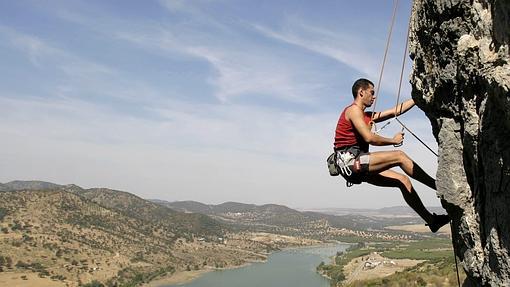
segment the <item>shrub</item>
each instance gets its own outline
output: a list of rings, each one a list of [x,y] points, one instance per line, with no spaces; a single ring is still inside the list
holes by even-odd
[[[22,226],[19,221],[14,221],[14,223],[11,228],[12,231],[21,230],[22,228]]]
[[[7,210],[4,208],[0,207],[0,221],[4,220],[3,219],[7,214]]]
[[[15,266],[18,268],[26,268],[30,266],[30,265],[22,261],[18,261]]]
[[[105,287],[103,286],[105,285],[100,282],[96,280],[95,280],[91,281],[91,282],[81,286],[85,287]]]

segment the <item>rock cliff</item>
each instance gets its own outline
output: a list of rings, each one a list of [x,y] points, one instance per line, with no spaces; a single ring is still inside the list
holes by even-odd
[[[510,92],[510,55],[509,50],[510,28],[510,0],[415,0],[411,22],[410,51],[414,64],[411,79],[414,99],[430,120],[439,148],[437,179],[438,193],[453,221],[455,251],[468,277],[463,286],[510,286]]]

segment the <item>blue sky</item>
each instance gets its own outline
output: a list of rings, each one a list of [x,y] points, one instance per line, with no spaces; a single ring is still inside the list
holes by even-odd
[[[341,109],[352,101],[350,91],[353,80],[364,76],[377,82],[392,10],[392,1],[246,1],[242,0],[160,1],[55,1],[0,1],[0,50],[3,64],[0,68],[0,133],[2,137],[0,182],[22,179],[45,180],[63,184],[74,183],[84,187],[106,187],[128,191],[143,197],[170,200],[195,200],[207,203],[238,201],[250,203],[277,203],[295,207],[379,207],[404,204],[399,191],[375,188],[365,185],[347,189],[342,181],[327,174],[325,159],[331,149],[333,131]],[[410,3],[400,3],[377,108],[388,108],[394,104],[410,10]],[[435,175],[436,158],[408,135],[403,149],[428,171]],[[416,107],[402,119],[435,148],[429,121]],[[418,184],[418,189],[427,204],[438,205],[434,192]],[[405,69],[402,99],[410,98],[409,76],[411,63]],[[391,136],[400,128],[394,123],[382,133]]]

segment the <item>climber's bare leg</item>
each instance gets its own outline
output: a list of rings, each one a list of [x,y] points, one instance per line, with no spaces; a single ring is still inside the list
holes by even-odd
[[[411,159],[408,155],[401,151],[397,150],[393,151],[386,151],[370,152],[370,159],[369,172],[372,174],[376,174],[389,169],[393,167],[398,166],[409,176],[415,179],[433,189],[436,190],[435,179],[429,175]]]
[[[414,189],[409,178],[405,175],[391,170],[386,170],[379,173],[373,174],[368,175],[366,182],[377,186],[386,187],[396,187],[400,189],[403,196],[406,202],[425,222],[430,223],[433,221],[433,217],[431,213],[426,209],[421,200],[419,196]]]

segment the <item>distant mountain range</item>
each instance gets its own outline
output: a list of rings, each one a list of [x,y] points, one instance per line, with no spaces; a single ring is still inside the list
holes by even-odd
[[[151,200],[154,202],[178,211],[188,213],[198,213],[207,215],[226,223],[234,223],[253,227],[258,226],[262,228],[276,227],[283,228],[303,228],[309,230],[313,226],[320,228],[327,226],[357,230],[378,229],[382,229],[386,226],[404,224],[413,224],[421,221],[416,216],[412,217],[394,217],[380,218],[357,214],[348,214],[338,215],[309,211],[299,211],[280,205],[272,204],[258,205],[233,202],[228,202],[216,205],[205,204],[194,201],[184,201],[170,202],[159,200]]]
[[[272,209],[276,212],[280,211],[284,213],[293,210],[285,206],[272,204],[268,204],[259,206],[253,204],[249,204],[234,202],[227,202],[216,205],[206,204],[195,201],[182,201],[170,202],[153,198],[152,202],[169,207],[174,210],[180,211],[186,213],[197,213],[209,215],[215,215],[220,213],[237,212],[244,212],[256,210],[267,210]],[[379,216],[402,216],[417,217],[416,213],[407,206],[393,206],[376,209],[335,208],[320,208],[300,210],[302,212],[313,212],[332,215],[337,215],[341,216],[346,215]],[[61,185],[49,182],[41,181],[21,181],[17,180],[6,183],[0,183],[0,191],[35,190],[49,190],[62,188],[68,190],[79,190],[83,191],[83,189],[73,184],[67,185]],[[444,213],[443,207],[428,207],[431,212]],[[99,189],[104,191],[105,189]]]
[[[345,208],[322,208],[306,209],[306,211],[311,211],[328,214],[335,215],[360,215],[372,217],[419,217],[414,210],[407,206],[393,206],[391,207],[387,207],[376,209],[367,209]],[[438,214],[444,214],[445,210],[441,207],[437,206],[427,207],[430,212],[434,212]]]

